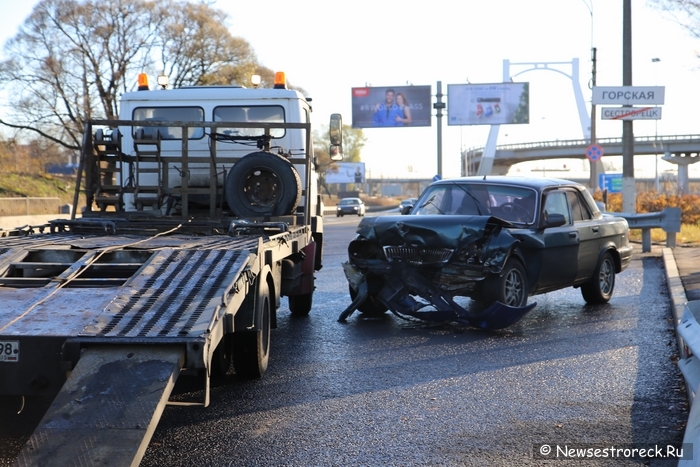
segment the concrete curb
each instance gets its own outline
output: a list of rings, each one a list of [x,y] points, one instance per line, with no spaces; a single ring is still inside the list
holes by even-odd
[[[669,296],[672,308],[672,313],[676,332],[679,357],[684,358],[688,355],[687,350],[682,338],[677,332],[678,326],[683,316],[687,299],[673,252],[672,248],[664,247],[662,253],[666,275]]]
[[[689,356],[690,352],[678,330],[688,301],[680,276],[675,257],[671,248],[665,247],[662,251],[663,260],[666,273],[669,296],[671,305],[679,355],[681,359],[685,359]],[[700,466],[700,442],[697,442],[700,437],[700,404],[694,404],[694,397],[696,388],[692,388],[686,379],[686,391],[690,405],[690,409],[683,440],[683,446],[685,450],[692,445],[693,455],[678,461],[678,467],[695,467]]]

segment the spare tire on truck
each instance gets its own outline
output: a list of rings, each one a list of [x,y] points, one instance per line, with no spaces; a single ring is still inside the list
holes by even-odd
[[[225,186],[225,198],[229,207],[235,216],[243,217],[280,216],[293,214],[301,201],[301,181],[298,173],[290,161],[279,155],[262,151],[246,155],[234,164],[226,179]]]

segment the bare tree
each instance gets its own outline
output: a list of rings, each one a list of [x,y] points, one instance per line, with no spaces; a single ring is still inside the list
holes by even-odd
[[[172,4],[161,34],[163,42],[160,50],[164,73],[173,78],[172,85],[177,88],[183,85],[240,84],[247,84],[257,65],[256,58],[249,45],[244,39],[233,37],[226,26],[228,16],[221,10],[214,9],[203,3],[180,2]]]
[[[650,2],[653,6],[669,15],[675,21],[694,37],[700,38],[700,1],[696,0],[651,0]]]
[[[85,120],[97,117],[115,118],[117,111],[118,93],[127,89],[125,78],[147,65],[160,20],[155,12],[155,4],[136,0],[118,0],[109,2],[66,0],[43,0],[38,4],[17,35],[6,44],[5,51],[9,58],[0,64],[0,80],[10,91],[10,116],[1,122],[10,127],[33,132],[71,149],[79,149]]]
[[[142,71],[159,72],[169,70],[174,83],[181,85],[220,83],[218,76],[230,68],[242,75],[255,67],[255,57],[245,40],[232,38],[225,29],[226,15],[204,3],[169,0],[42,0],[22,26],[18,34],[5,45],[6,60],[0,63],[0,84],[9,92],[8,116],[0,122],[7,127],[32,132],[70,149],[79,150],[85,121],[92,118],[117,118],[119,94],[133,89],[137,74]]]

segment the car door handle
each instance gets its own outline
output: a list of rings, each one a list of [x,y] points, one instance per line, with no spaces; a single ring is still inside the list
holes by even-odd
[[[599,233],[599,227],[597,226],[593,226],[592,228],[593,232],[597,233],[598,231]]]
[[[570,238],[574,239],[578,237],[578,232],[570,232],[569,235]]]

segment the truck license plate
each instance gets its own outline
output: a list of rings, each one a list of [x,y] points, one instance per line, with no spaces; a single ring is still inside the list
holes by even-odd
[[[19,362],[19,341],[0,341],[0,362]]]

